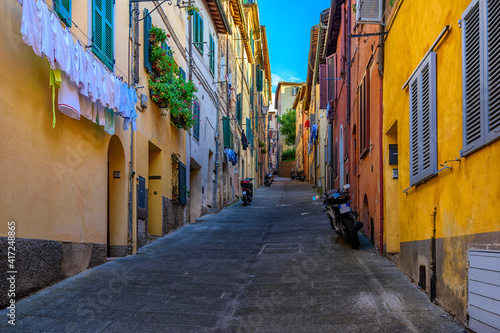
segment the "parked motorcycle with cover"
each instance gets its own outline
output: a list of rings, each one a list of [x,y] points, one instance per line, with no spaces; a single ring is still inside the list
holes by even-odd
[[[272,183],[274,180],[274,176],[272,172],[269,173],[265,175],[264,184],[269,187]]]
[[[335,189],[325,193],[326,198],[323,203],[332,228],[339,236],[347,240],[353,249],[358,249],[360,244],[357,232],[363,227],[363,223],[358,221],[357,220],[357,213],[352,210],[350,206],[351,202],[348,190],[351,186],[347,184],[340,189]]]
[[[255,178],[247,178],[241,181],[242,194],[242,198],[243,204],[245,206],[252,201],[253,193],[253,185],[252,180]]]

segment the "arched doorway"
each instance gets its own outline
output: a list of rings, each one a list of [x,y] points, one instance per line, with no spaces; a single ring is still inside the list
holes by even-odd
[[[107,238],[107,255],[113,257],[124,256],[128,254],[128,246],[127,242],[128,232],[127,205],[127,180],[125,166],[125,159],[124,150],[119,138],[114,134],[109,142],[108,151],[108,201],[107,210],[108,214],[107,223],[108,227]]]
[[[369,205],[367,196],[365,193],[363,202],[362,221],[364,225],[365,230],[368,229],[367,231],[369,232],[370,236],[370,240],[373,245],[373,228],[372,223],[370,223]]]

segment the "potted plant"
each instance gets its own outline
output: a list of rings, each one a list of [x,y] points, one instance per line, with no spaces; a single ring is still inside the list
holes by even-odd
[[[266,154],[267,152],[266,148],[261,148],[261,152],[262,154]]]
[[[185,81],[179,74],[179,69],[174,60],[172,51],[162,47],[165,43],[168,36],[163,29],[154,26],[150,31],[150,41],[154,40],[151,44],[150,60],[153,68],[153,75],[149,79],[149,87],[152,100],[161,108],[168,108],[171,116],[171,124],[179,129],[189,130],[193,125],[195,119],[192,112],[192,107],[193,103],[196,99],[195,93],[197,90],[195,85],[191,80]],[[167,115],[163,112],[162,115]]]
[[[195,12],[199,12],[201,10],[197,7],[192,5],[189,5],[185,7],[186,10],[189,16],[195,15],[194,14]]]

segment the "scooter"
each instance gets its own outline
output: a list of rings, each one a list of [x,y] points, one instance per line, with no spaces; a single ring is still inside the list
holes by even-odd
[[[296,172],[295,170],[291,170],[290,175],[291,180],[294,180],[296,177]]]
[[[272,183],[274,180],[274,175],[271,173],[269,173],[265,175],[264,184],[265,185],[269,187]]]
[[[305,173],[302,169],[302,171],[299,171],[297,174],[296,178],[300,180],[301,181],[305,181],[306,177]]]
[[[351,202],[348,190],[351,186],[347,184],[340,189],[335,189],[330,191],[325,194],[326,198],[323,203],[332,228],[339,236],[349,241],[350,244],[353,249],[359,249],[359,239],[357,233],[363,226],[362,222],[357,221],[357,213],[352,210],[350,206]]]
[[[243,204],[245,207],[248,203],[252,202],[253,192],[253,185],[252,180],[255,178],[247,178],[241,181],[242,194],[242,198]]]

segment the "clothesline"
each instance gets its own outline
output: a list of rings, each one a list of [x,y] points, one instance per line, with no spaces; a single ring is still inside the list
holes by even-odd
[[[105,119],[113,121],[114,117],[104,117],[103,108],[107,107],[125,119],[124,126],[126,131],[131,123],[132,131],[136,131],[136,123],[137,113],[135,109],[137,101],[137,91],[113,73],[82,45],[81,41],[77,37],[76,44],[73,39],[71,30],[63,24],[55,12],[49,9],[45,0],[22,0],[23,4],[21,31],[24,42],[32,47],[35,54],[41,58],[46,58],[52,71],[59,70],[65,73],[55,75],[63,83],[60,91],[63,95],[64,103],[59,96],[59,110],[71,117],[80,119],[80,103],[86,106],[81,114],[107,128],[111,128],[104,123]],[[98,113],[88,110],[89,102],[95,103]]]

